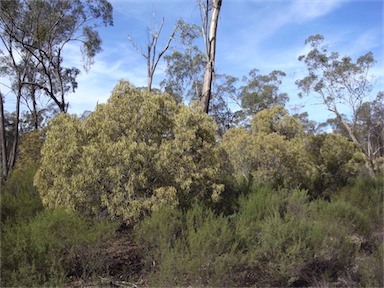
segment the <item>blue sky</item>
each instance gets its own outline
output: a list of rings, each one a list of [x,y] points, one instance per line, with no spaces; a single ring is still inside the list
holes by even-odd
[[[299,112],[308,111],[310,120],[323,121],[331,116],[314,97],[299,99],[295,81],[303,77],[306,71],[305,66],[296,58],[308,51],[303,42],[310,35],[321,33],[330,45],[330,49],[355,58],[371,51],[378,62],[372,71],[376,82],[376,90],[384,90],[383,39],[383,4],[381,0],[352,1],[344,0],[306,0],[279,1],[253,0],[223,0],[218,29],[216,64],[216,72],[241,78],[254,68],[259,69],[262,74],[267,74],[276,69],[287,73],[280,91],[289,93],[290,101],[286,107],[291,110],[298,106],[303,106]],[[119,79],[125,79],[137,86],[146,86],[146,63],[144,58],[135,51],[128,39],[128,33],[143,49],[147,43],[147,27],[159,25],[163,16],[165,21],[159,44],[159,49],[163,47],[178,18],[182,18],[189,23],[200,24],[200,15],[196,0],[109,0],[114,8],[114,26],[99,29],[103,44],[103,51],[96,56],[94,64],[87,74],[84,70],[78,79],[78,90],[69,96],[70,113],[80,113],[85,110],[94,110],[96,104],[105,102]],[[81,66],[81,56],[78,47],[69,46],[65,58],[67,65]],[[160,62],[154,78],[154,87],[164,78],[165,64]]]

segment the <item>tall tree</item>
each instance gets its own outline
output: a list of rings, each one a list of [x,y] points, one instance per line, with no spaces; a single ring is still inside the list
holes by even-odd
[[[41,92],[54,102],[61,112],[66,112],[68,108],[68,103],[66,99],[67,94],[77,88],[76,78],[81,71],[75,67],[69,68],[63,67],[64,55],[64,48],[70,43],[79,43],[84,57],[84,68],[89,68],[95,55],[101,51],[101,40],[96,29],[100,21],[105,25],[112,25],[112,5],[106,0],[9,0],[0,2],[0,39],[2,43],[1,58],[1,75],[10,78],[10,89],[16,97],[15,118],[13,141],[7,139],[1,143],[11,143],[5,150],[3,146],[1,151],[10,151],[6,158],[7,167],[3,164],[3,173],[9,174],[9,172],[15,164],[19,139],[19,124],[21,100],[24,99],[27,104],[30,99],[36,128],[38,127],[36,100],[36,93]],[[2,122],[6,118],[2,117]]]
[[[162,88],[168,93],[174,96],[180,102],[183,100],[200,100],[203,87],[203,82],[204,74],[207,62],[207,57],[203,51],[201,51],[197,43],[203,35],[200,27],[194,24],[190,24],[180,21],[179,35],[179,44],[174,52],[164,57],[167,65],[166,71],[166,77],[161,83]],[[237,89],[234,85],[238,78],[223,74],[215,74],[215,83],[212,83],[211,92],[211,96],[209,113],[218,125],[220,136],[233,124],[233,114],[229,107],[229,101],[237,98]]]
[[[22,100],[23,104],[27,107],[30,113],[31,118],[30,121],[35,131],[39,129],[41,120],[40,113],[37,101],[42,92],[36,85],[24,85],[23,90],[25,91],[22,95]],[[33,71],[34,67],[32,62],[32,66],[29,66],[29,70],[27,73],[26,78],[26,82],[33,83],[37,80],[38,75]]]
[[[363,153],[365,162],[365,166],[369,175],[374,176],[375,172],[372,155],[370,154],[366,145],[359,139],[357,129],[359,111],[362,107],[364,100],[370,93],[373,87],[368,78],[370,68],[374,65],[375,61],[371,52],[359,57],[355,62],[348,56],[340,57],[339,53],[335,52],[329,52],[327,46],[323,44],[324,36],[317,34],[309,37],[304,44],[309,44],[312,49],[307,55],[301,55],[298,59],[307,65],[308,72],[308,76],[295,82],[299,88],[306,94],[313,92],[317,93],[321,100],[328,110],[334,113],[338,121],[344,128],[347,132],[349,138],[359,147]],[[350,118],[340,112],[343,106],[350,109],[349,114]]]
[[[238,103],[243,110],[238,111],[236,117],[238,122],[239,121],[249,120],[249,117],[253,117],[257,113],[265,109],[269,109],[275,106],[284,106],[289,98],[287,94],[279,92],[279,87],[282,82],[281,78],[285,76],[284,72],[277,70],[273,71],[267,75],[261,75],[257,69],[253,69],[249,72],[248,77],[243,77],[243,81],[246,84],[240,88],[240,92],[238,94]]]
[[[113,25],[111,4],[106,0],[12,0],[0,2],[0,24],[2,28],[2,37],[6,39],[12,39],[16,49],[22,53],[31,55],[31,60],[34,64],[34,71],[38,76],[32,83],[25,80],[23,84],[33,85],[44,91],[47,96],[53,100],[62,112],[67,112],[68,104],[66,100],[66,94],[77,88],[76,78],[81,71],[76,67],[67,68],[63,67],[64,55],[64,48],[70,43],[79,43],[84,57],[84,68],[88,69],[92,63],[94,56],[101,51],[101,40],[96,29],[100,21],[106,26]]]
[[[0,72],[0,76],[6,76],[10,78],[10,89],[15,96],[15,124],[13,128],[13,138],[11,143],[10,139],[2,141],[2,151],[7,151],[7,153],[3,155],[2,162],[3,179],[5,180],[10,172],[15,163],[19,139],[19,124],[20,108],[23,90],[27,76],[30,71],[31,59],[31,54],[25,51],[20,51],[17,46],[17,41],[8,35],[16,32],[20,23],[15,19],[8,19],[4,17],[3,8],[6,7],[7,11],[11,11],[13,13],[17,10],[17,6],[13,2],[5,3],[1,2],[0,19],[0,25],[2,29],[0,32],[0,39],[2,44],[3,50],[0,50],[0,63],[1,67]],[[1,116],[1,126],[5,128],[5,118]],[[2,104],[2,116],[4,116],[4,108]],[[10,144],[7,150],[6,143]],[[2,97],[1,101],[6,101]]]
[[[373,101],[364,102],[359,108],[357,112],[357,119],[355,129],[356,133],[356,137],[367,152],[369,158],[373,160],[376,170],[381,170],[376,165],[383,161],[384,157],[384,92],[380,91]],[[336,134],[338,133],[348,138],[348,132],[342,124],[335,118],[333,119],[328,119],[327,124],[331,126]]]
[[[179,26],[179,22],[174,28],[173,31],[169,37],[167,42],[165,46],[162,51],[158,54],[156,54],[157,44],[158,39],[164,24],[164,19],[163,17],[159,28],[157,30],[153,29],[148,29],[151,35],[150,35],[148,40],[147,49],[145,52],[141,50],[133,40],[130,34],[128,37],[132,45],[137,51],[139,53],[146,59],[147,63],[147,88],[148,92],[152,92],[152,87],[153,77],[157,66],[160,60],[169,47]]]
[[[199,1],[200,6],[200,10],[202,18],[202,31],[204,39],[207,61],[204,74],[203,86],[200,99],[201,105],[204,111],[207,113],[209,112],[209,107],[212,94],[212,84],[214,76],[214,71],[216,51],[217,30],[219,15],[222,3],[222,0],[205,0],[207,2]],[[211,16],[208,15],[211,10]],[[208,22],[209,24],[209,32],[208,29]]]
[[[1,177],[0,186],[2,183],[4,179],[5,181],[8,175],[7,150],[6,142],[5,127],[4,109],[3,102],[3,96],[0,91],[0,126],[1,156]]]
[[[196,44],[195,41],[202,36],[200,27],[194,24],[189,24],[181,20],[179,21],[178,40],[179,44],[177,47],[171,54],[164,56],[166,63],[166,77],[160,84],[163,89],[168,93],[172,95],[180,102],[186,99],[198,99],[201,93],[204,68],[206,65],[206,58],[204,54]]]
[[[230,108],[229,104],[232,100],[236,98],[238,94],[238,90],[235,84],[238,79],[232,76],[224,74],[215,74],[215,81],[212,87],[212,98],[210,102],[210,109],[209,114],[211,115],[218,126],[218,130],[219,136],[223,136],[223,135],[228,129],[234,125],[235,119],[235,115]]]
[[[357,123],[356,127],[357,133],[357,137],[366,148],[369,159],[375,159],[379,157],[384,157],[384,92],[382,91],[377,94],[376,98],[372,101],[363,103],[357,112]]]

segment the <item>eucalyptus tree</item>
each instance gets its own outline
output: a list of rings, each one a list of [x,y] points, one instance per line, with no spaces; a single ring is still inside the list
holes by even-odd
[[[208,61],[207,55],[200,49],[199,40],[203,39],[203,34],[200,26],[180,21],[178,33],[178,46],[168,55],[164,56],[166,63],[166,69],[165,71],[166,77],[160,84],[162,88],[165,92],[170,94],[179,102],[200,101],[203,89],[204,75]],[[213,117],[218,126],[220,136],[232,125],[233,119],[233,114],[228,103],[237,97],[237,89],[235,86],[237,78],[226,74],[216,73],[214,82],[212,82],[209,114]]]
[[[2,139],[1,143],[2,147],[2,176],[4,180],[7,178],[10,171],[15,163],[19,139],[19,117],[21,108],[20,107],[26,80],[31,71],[31,54],[17,49],[17,44],[15,39],[9,35],[15,31],[20,23],[16,22],[18,19],[7,19],[4,15],[5,8],[9,10],[15,10],[14,3],[10,1],[11,2],[0,2],[0,25],[2,29],[0,31],[0,37],[2,49],[0,49],[0,76],[9,78],[10,80],[9,88],[15,96],[15,125],[13,125],[12,142],[8,139],[4,139],[7,135],[6,133],[2,134]],[[5,96],[1,95],[1,99],[2,105],[0,106],[1,112],[2,130],[5,130],[5,113],[4,108]]]
[[[366,148],[368,158],[373,159],[381,158],[384,159],[384,92],[380,91],[377,95],[373,101],[365,102],[360,106],[357,112],[357,118],[356,125],[357,137]]]
[[[227,130],[235,125],[235,114],[230,107],[233,100],[237,97],[238,93],[238,89],[236,85],[238,80],[236,77],[224,74],[215,74],[215,81],[212,86],[212,98],[210,102],[210,110],[209,115],[213,117],[214,121],[217,123],[219,136],[223,136],[223,135]]]
[[[384,98],[384,92],[379,92],[374,100],[365,102],[361,105],[357,111],[356,123],[354,129],[356,138],[367,153],[368,158],[372,160],[373,167],[376,173],[380,174],[384,172]],[[328,119],[328,123],[332,128],[334,132],[342,135],[345,137],[349,138],[348,132],[342,124],[337,118],[332,119]]]
[[[21,55],[28,57],[28,65],[34,69],[29,73],[35,73],[39,76],[31,82],[23,79],[22,84],[32,85],[42,90],[59,108],[63,112],[67,112],[68,104],[66,100],[66,95],[77,88],[76,78],[81,70],[77,67],[68,68],[63,66],[66,46],[79,44],[84,60],[84,68],[89,69],[96,54],[101,51],[101,39],[96,29],[102,22],[105,26],[113,25],[112,14],[112,5],[106,0],[16,0],[1,1],[0,8],[0,18],[2,31],[1,35],[3,42],[12,42],[13,48]],[[15,55],[6,55],[15,59]]]
[[[207,63],[205,54],[200,49],[200,47],[196,43],[202,36],[201,31],[199,26],[194,24],[189,24],[180,19],[179,23],[178,38],[178,44],[176,50],[173,50],[171,54],[163,56],[166,62],[166,69],[165,71],[166,77],[160,84],[164,91],[174,96],[177,101],[181,102],[184,100],[198,100],[201,93],[204,69]]]
[[[328,110],[334,113],[338,121],[346,131],[350,140],[362,150],[364,157],[367,173],[372,176],[376,173],[373,162],[373,156],[369,149],[358,136],[357,125],[358,127],[359,114],[365,101],[373,89],[373,86],[369,79],[369,71],[376,62],[371,51],[353,61],[349,56],[340,57],[339,52],[329,52],[327,46],[323,45],[324,37],[318,34],[309,37],[304,44],[309,44],[312,49],[307,55],[301,55],[298,59],[306,64],[308,71],[308,76],[295,82],[302,91],[301,95],[315,92]],[[348,116],[343,114],[340,110],[346,107],[349,109]]]
[[[12,148],[3,163],[2,172],[6,175],[15,163],[18,144],[19,123],[21,99],[25,100],[27,104],[31,101],[31,108],[35,123],[35,128],[38,128],[38,110],[36,106],[36,93],[42,93],[58,107],[61,112],[66,112],[68,108],[68,103],[66,99],[67,94],[77,88],[76,78],[81,70],[77,67],[66,68],[63,64],[66,53],[65,48],[71,45],[78,45],[82,52],[84,60],[84,68],[88,70],[96,54],[101,51],[101,40],[96,28],[102,23],[107,26],[113,25],[111,4],[106,0],[11,0],[7,1],[0,1],[0,39],[2,43],[1,48],[1,75],[10,78],[10,89],[16,96],[16,123]],[[8,141],[0,141],[5,144]],[[6,168],[4,162],[8,163]]]
[[[8,170],[7,149],[6,141],[5,126],[5,120],[3,100],[3,96],[0,91],[0,134],[1,148],[1,179],[0,184],[2,184],[2,181],[7,179],[8,174]]]
[[[205,69],[204,76],[203,85],[200,97],[201,106],[206,113],[208,113],[210,108],[210,101],[212,97],[212,83],[213,83],[215,68],[214,70],[215,63],[216,51],[217,33],[217,29],[222,0],[207,0],[205,1],[199,0],[200,10],[202,21],[202,32],[204,40],[206,57],[207,61]]]
[[[248,74],[248,76],[244,76],[242,80],[246,84],[241,87],[237,97],[237,102],[242,109],[236,113],[236,117],[238,122],[246,121],[257,113],[265,109],[269,109],[275,106],[284,106],[289,98],[287,94],[279,91],[279,87],[282,83],[282,79],[286,74],[280,70],[275,70],[266,75],[260,74],[258,69],[252,69]]]

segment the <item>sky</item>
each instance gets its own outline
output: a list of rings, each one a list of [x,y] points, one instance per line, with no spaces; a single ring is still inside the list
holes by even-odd
[[[384,52],[383,43],[384,11],[383,0],[352,1],[346,0],[277,0],[273,1],[261,0],[222,0],[218,29],[215,72],[234,76],[240,79],[237,85],[242,86],[241,78],[248,74],[250,70],[257,68],[261,74],[268,74],[274,70],[280,70],[286,73],[279,91],[288,93],[290,100],[286,106],[290,112],[309,112],[309,119],[321,122],[332,116],[320,103],[316,97],[311,96],[301,99],[297,97],[298,91],[295,81],[304,77],[306,72],[306,66],[297,59],[310,50],[303,42],[311,35],[322,34],[329,45],[330,50],[356,58],[372,50],[377,63],[372,70],[375,86],[375,91],[384,90]],[[140,48],[145,48],[148,40],[147,33],[149,27],[158,27],[163,16],[165,21],[159,41],[159,50],[164,46],[177,20],[181,18],[188,23],[201,24],[197,0],[109,0],[113,7],[114,27],[99,27],[103,51],[96,56],[93,65],[87,73],[83,70],[78,79],[78,89],[67,98],[70,103],[69,112],[80,114],[86,110],[94,110],[97,103],[107,102],[113,88],[120,79],[128,80],[136,86],[147,86],[146,61],[133,47],[127,38],[129,33]],[[82,67],[80,49],[76,46],[68,46],[64,59],[67,66]],[[165,78],[165,63],[161,61],[154,77],[154,88]],[[230,103],[234,110],[239,108]]]

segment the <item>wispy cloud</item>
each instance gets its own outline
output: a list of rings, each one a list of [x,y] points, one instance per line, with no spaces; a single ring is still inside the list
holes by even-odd
[[[243,43],[236,47],[227,56],[227,60],[239,59],[239,56],[244,59],[257,56],[261,52],[265,53],[265,41],[267,42],[282,30],[292,26],[304,25],[308,22],[324,16],[334,11],[343,5],[346,1],[307,1],[298,0],[294,1],[289,1],[255,2],[245,9],[256,11],[255,16],[251,18],[243,18],[235,28],[237,31],[238,42]],[[234,9],[227,7],[228,13]],[[258,51],[262,48],[264,51]]]
[[[145,69],[139,64],[145,62],[133,51],[129,50],[128,43],[115,43],[115,47],[110,42],[101,53],[96,56],[94,63],[87,72],[83,70],[77,79],[78,85],[76,92],[68,95],[68,100],[70,103],[70,113],[80,113],[85,110],[92,110],[97,103],[103,103],[109,98],[114,87],[120,79],[128,80],[138,86],[145,86],[146,78]],[[78,46],[74,45],[69,45],[66,49],[66,56],[64,65],[69,66],[81,67],[82,57]]]
[[[286,13],[287,22],[291,22],[292,20],[296,22],[301,23],[315,19],[323,16],[328,14],[332,12],[344,4],[347,1],[334,0],[330,0],[326,1],[322,0],[320,1],[314,0],[310,1],[306,0],[297,0],[292,2]]]
[[[352,55],[360,55],[363,51],[367,52],[378,47],[383,44],[378,41],[382,36],[383,28],[375,27],[362,32],[362,33],[357,36],[351,43],[353,45],[348,45],[347,51]]]

